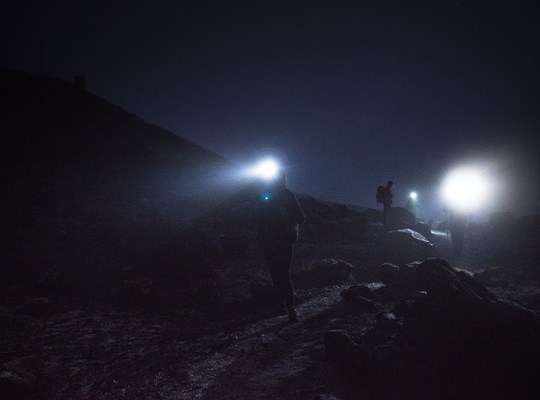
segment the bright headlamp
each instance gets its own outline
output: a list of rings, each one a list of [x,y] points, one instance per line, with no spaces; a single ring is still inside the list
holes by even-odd
[[[456,211],[465,212],[471,212],[476,210],[484,204],[487,199],[491,188],[488,180],[480,170],[468,167],[464,167],[453,170],[449,173],[443,181],[442,190],[443,199],[449,208]]]
[[[280,171],[280,167],[277,161],[271,158],[267,158],[260,161],[247,171],[250,176],[265,180],[266,181],[270,181],[278,177]]]

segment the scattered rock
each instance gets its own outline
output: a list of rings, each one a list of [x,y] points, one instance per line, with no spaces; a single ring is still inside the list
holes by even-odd
[[[356,297],[361,296],[368,299],[372,298],[372,293],[368,286],[362,285],[354,285],[350,287],[341,291],[340,296],[347,300]]]
[[[328,360],[346,363],[368,362],[369,356],[365,348],[359,345],[347,331],[343,330],[331,330],[327,332],[324,340],[325,348],[325,352]]]
[[[380,287],[373,290],[372,295],[373,299],[378,302],[384,304],[390,303],[395,301],[399,298],[399,294],[393,286],[384,285]]]
[[[369,299],[366,298],[361,296],[358,296],[350,300],[350,303],[355,307],[361,311],[367,311],[375,309],[375,305],[374,302]]]
[[[399,283],[400,279],[400,268],[398,265],[390,263],[384,263],[379,267],[378,277],[381,281],[387,285],[394,285]]]
[[[371,299],[372,296],[371,291],[368,287],[356,285],[346,289],[341,292],[341,296],[347,303],[351,304],[359,310],[364,311],[375,309],[375,305]]]
[[[491,304],[496,300],[496,297],[470,275],[463,271],[458,271],[451,267],[446,261],[438,259],[432,258],[424,261],[417,265],[417,276],[416,289],[426,291],[430,299],[440,304],[454,304],[469,305],[482,304],[486,305]]]
[[[392,331],[398,329],[400,325],[396,315],[392,312],[386,311],[388,312],[382,312],[377,314],[376,317],[377,328],[386,331]]]
[[[342,331],[334,331],[333,336],[329,336],[327,348],[332,348],[335,360],[341,357],[349,363],[356,363],[366,358],[360,353],[357,360],[352,360],[343,353],[358,351],[358,340],[375,344],[371,351],[371,366],[377,369],[376,377],[387,377],[375,384],[383,390],[391,379],[395,388],[402,388],[404,398],[436,398],[443,387],[449,398],[469,398],[492,397],[505,391],[521,398],[537,398],[537,391],[531,391],[537,384],[536,364],[540,353],[537,336],[540,332],[540,320],[537,313],[509,301],[499,300],[470,274],[455,269],[443,260],[431,258],[423,261],[397,267],[387,263],[388,284],[373,291],[373,299],[378,302],[380,298],[394,298],[396,313],[388,311],[376,315],[376,329],[369,331],[359,339],[354,339]],[[400,360],[407,360],[408,366],[404,371]]]

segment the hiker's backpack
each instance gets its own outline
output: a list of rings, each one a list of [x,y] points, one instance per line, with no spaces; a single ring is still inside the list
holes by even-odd
[[[377,188],[376,195],[376,199],[377,203],[383,203],[385,196],[385,190],[384,186],[378,186]]]

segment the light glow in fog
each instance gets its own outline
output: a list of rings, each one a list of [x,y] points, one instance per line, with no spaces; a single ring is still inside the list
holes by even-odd
[[[442,196],[445,203],[448,207],[454,210],[464,212],[471,212],[477,210],[484,205],[491,190],[491,186],[486,176],[478,169],[470,167],[461,167],[450,172],[443,181],[442,188]]]
[[[280,170],[280,166],[276,160],[269,158],[267,158],[260,161],[252,167],[247,170],[247,174],[252,177],[256,177],[265,180],[271,180],[277,177]]]

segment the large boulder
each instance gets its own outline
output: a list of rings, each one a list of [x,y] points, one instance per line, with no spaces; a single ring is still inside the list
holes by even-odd
[[[427,240],[432,241],[433,237],[430,224],[429,224],[425,222],[417,222],[414,226],[414,230],[419,233],[427,239]]]
[[[369,300],[376,305],[370,312],[375,314],[375,323],[369,330],[335,329],[327,333],[324,341],[328,360],[339,363],[343,374],[349,373],[352,385],[357,382],[360,390],[369,384],[374,398],[443,398],[448,399],[509,398],[540,399],[538,380],[538,360],[540,356],[540,323],[537,313],[510,302],[498,299],[470,274],[455,268],[442,259],[430,258],[423,261],[404,265],[384,264],[379,271],[380,283],[352,287],[342,292],[344,301]],[[389,386],[393,396],[387,396]]]
[[[398,264],[403,264],[415,261],[423,260],[432,257],[437,257],[438,253],[436,247],[425,237],[419,233],[411,229],[400,229],[387,232],[377,241],[376,250],[380,261]]]
[[[382,264],[378,269],[378,279],[398,294],[398,298],[402,300],[411,299],[426,299],[431,303],[446,307],[448,312],[450,307],[458,306],[470,307],[480,305],[491,307],[497,301],[496,297],[471,275],[463,271],[457,270],[444,260],[433,258],[428,258],[423,261],[417,261],[402,265],[387,263]]]
[[[406,209],[402,207],[392,207],[390,210],[390,226],[395,229],[399,229],[410,228],[415,225],[415,216],[411,212]]]
[[[350,287],[341,291],[340,295],[345,301],[347,303],[351,305],[360,311],[369,311],[374,309],[376,304],[371,300],[372,296],[371,290],[367,286],[361,285],[354,285]]]

